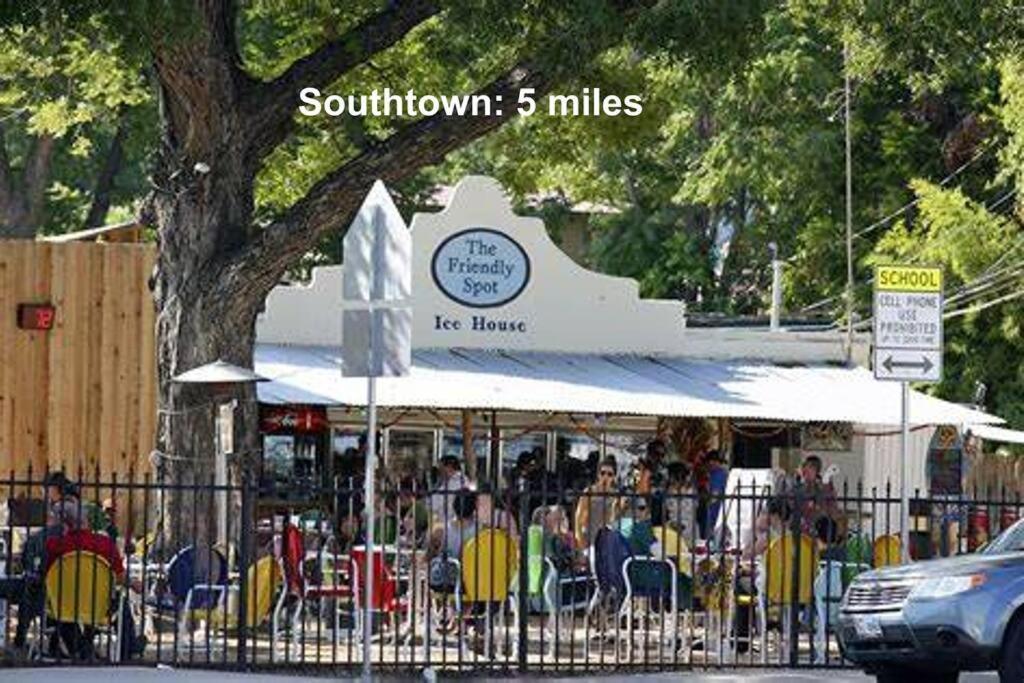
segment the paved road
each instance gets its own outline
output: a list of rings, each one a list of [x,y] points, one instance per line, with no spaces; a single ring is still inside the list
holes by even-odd
[[[293,683],[302,678],[294,675],[257,674],[123,667],[119,668],[82,668],[0,669],[0,682],[23,683],[107,683],[122,681],[126,683],[175,683],[187,681],[191,683]],[[585,680],[598,683],[676,683],[688,681],[714,683],[816,683],[822,681],[833,683],[869,683],[874,679],[852,671],[743,671],[732,673],[686,673],[634,675],[586,676]],[[575,678],[508,678],[509,683],[576,683],[585,677]],[[995,674],[965,674],[960,677],[961,683],[998,683]],[[330,680],[311,676],[310,680]],[[390,678],[383,681],[395,681],[400,679]],[[464,681],[468,678],[464,676],[457,680]],[[479,680],[503,680],[497,678]]]

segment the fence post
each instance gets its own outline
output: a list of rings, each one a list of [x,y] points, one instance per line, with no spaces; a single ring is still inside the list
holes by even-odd
[[[528,486],[525,477],[520,479],[518,487],[519,491],[519,530],[520,534],[519,545],[519,570],[517,635],[518,641],[517,651],[518,659],[518,668],[522,673],[527,673],[528,631],[527,627],[529,602],[528,597],[529,586],[528,575],[528,557],[529,505]]]
[[[797,487],[795,494],[795,499],[791,539],[792,543],[793,570],[790,577],[790,601],[786,608],[790,612],[789,625],[789,631],[786,635],[789,648],[788,656],[789,660],[789,666],[797,666],[799,647],[799,629],[801,554],[802,528],[801,519],[803,499],[805,492],[802,487]]]
[[[244,468],[241,474],[241,522],[239,528],[239,556],[238,561],[240,570],[238,618],[238,648],[237,653],[239,666],[244,668],[247,664],[247,647],[248,625],[247,611],[248,591],[248,570],[252,560],[251,538],[250,534],[253,528],[253,517],[252,508],[254,493],[250,480],[250,472]]]

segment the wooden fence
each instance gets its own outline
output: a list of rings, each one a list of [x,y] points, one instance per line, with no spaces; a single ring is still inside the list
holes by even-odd
[[[153,448],[157,398],[154,309],[147,281],[155,261],[155,248],[151,244],[53,243],[3,239],[0,243],[0,472],[63,468],[72,473],[82,467],[92,474],[97,468],[106,476],[145,471],[149,468],[148,456]],[[50,303],[56,308],[53,326],[49,331],[19,329],[17,322],[17,305],[26,303]]]

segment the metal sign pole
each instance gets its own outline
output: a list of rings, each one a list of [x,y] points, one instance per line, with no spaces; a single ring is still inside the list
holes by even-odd
[[[372,372],[368,378],[367,415],[367,444],[365,472],[364,508],[366,512],[365,553],[365,566],[363,575],[364,587],[363,641],[362,645],[363,657],[363,675],[368,683],[372,676],[371,655],[373,575],[373,557],[375,514],[374,487],[376,459],[376,378]],[[370,310],[369,343],[369,355],[371,368],[376,357],[375,337],[373,322],[373,306]]]
[[[909,466],[908,462],[909,446],[909,404],[910,392],[909,383],[904,381],[901,385],[901,507],[901,544],[903,551],[904,559],[909,562],[910,558],[909,533],[909,489],[908,480]]]

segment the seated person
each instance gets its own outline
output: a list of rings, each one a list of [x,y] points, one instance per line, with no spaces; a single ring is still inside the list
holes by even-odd
[[[398,500],[398,513],[400,520],[399,534],[401,543],[408,547],[417,547],[424,538],[427,532],[429,524],[429,510],[425,500],[416,496],[417,483],[412,476],[405,476],[399,481]]]
[[[46,556],[46,543],[49,538],[60,535],[63,530],[60,519],[55,516],[56,507],[47,506],[47,527],[33,531],[27,538],[22,551],[21,564],[23,571],[22,575],[0,578],[0,598],[7,600],[17,607],[17,623],[13,645],[19,651],[24,651],[28,632],[33,621],[42,616],[45,604],[44,577],[44,569],[49,566]]]
[[[563,507],[559,505],[550,505],[538,510],[541,515],[541,523],[543,530],[543,551],[544,557],[550,558],[560,576],[573,574],[576,568],[586,569],[586,558],[576,552],[574,539],[569,530],[567,516]]]
[[[96,554],[106,560],[117,579],[123,579],[125,574],[124,562],[113,539],[104,534],[97,533],[89,529],[87,520],[83,518],[81,507],[76,500],[73,504],[65,500],[53,507],[61,525],[61,534],[51,535],[45,540],[45,558],[43,575],[63,555],[77,551],[84,551]],[[93,628],[72,623],[58,623],[54,638],[51,642],[51,650],[59,651],[60,655],[84,660],[93,658]],[[133,624],[125,623],[125,632],[131,636],[134,632]]]

